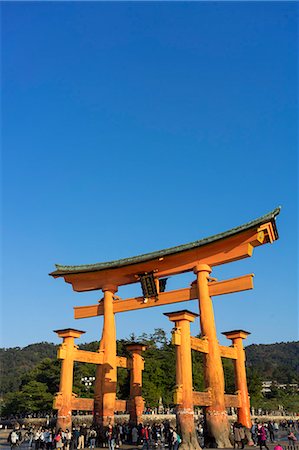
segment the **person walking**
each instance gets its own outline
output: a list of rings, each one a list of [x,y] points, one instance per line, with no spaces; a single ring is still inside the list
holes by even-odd
[[[251,429],[250,429],[252,441],[253,441],[255,447],[257,445],[258,437],[257,433],[258,429],[258,426],[256,422],[253,422]]]
[[[108,427],[108,429],[106,433],[108,444],[109,450],[114,450],[115,448],[115,439],[116,435],[114,427],[113,428],[112,424],[109,424]]]
[[[236,422],[233,427],[234,443],[234,448],[242,448],[243,450],[244,446],[245,434],[244,429],[240,423]]]
[[[179,445],[181,441],[181,439],[177,432],[173,429],[171,427],[170,431],[171,429],[172,437],[172,444],[173,450],[178,450]]]
[[[95,429],[91,428],[89,438],[90,438],[90,442],[89,447],[90,449],[94,449],[95,448],[95,444],[97,435],[97,431],[96,433]]]
[[[87,433],[87,429],[86,424],[82,424],[84,425],[80,427],[78,442],[78,450],[80,449],[84,449],[85,447]]]
[[[34,443],[34,448],[35,450],[39,450],[40,446],[41,429],[42,428],[39,428],[35,430],[34,435],[34,439],[33,437]]]
[[[57,433],[54,438],[55,445],[56,449],[57,449],[61,450],[64,444],[63,443],[63,433],[61,428],[60,427]]]
[[[269,450],[268,446],[267,445],[267,430],[264,424],[260,424],[259,426],[258,424],[258,442],[260,449],[261,450],[262,450],[262,447],[264,447],[268,450]]]
[[[268,430],[271,443],[273,443],[275,440],[274,431],[274,427],[273,422],[269,421],[268,423],[267,430]]]
[[[52,448],[52,435],[51,430],[47,429],[46,428],[43,434],[44,436],[44,441],[45,449],[47,450],[51,450]]]
[[[144,426],[146,427],[142,427],[141,432],[141,436],[143,440],[143,450],[149,450],[150,436],[150,430],[148,425]]]
[[[294,433],[292,433],[294,432],[290,430],[290,431],[287,437],[288,437],[288,441],[290,446],[295,446],[295,441],[296,443],[297,439]]]
[[[66,429],[64,437],[64,445],[66,450],[70,450],[70,445],[72,438],[72,432],[68,429]]]
[[[7,440],[11,447],[11,449],[15,449],[19,444],[19,437],[16,429],[13,429],[9,435]]]
[[[132,443],[133,445],[137,445],[138,439],[138,430],[136,426],[134,425],[132,429]]]

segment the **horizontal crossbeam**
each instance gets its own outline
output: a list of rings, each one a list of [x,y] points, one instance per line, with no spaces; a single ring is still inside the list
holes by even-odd
[[[76,348],[73,348],[72,355],[72,360],[78,362],[88,363],[95,364],[104,364],[104,351],[98,352],[92,352],[88,351],[80,350]],[[122,357],[120,356],[116,356],[116,363],[117,367],[125,368],[130,370],[132,367],[132,362],[131,358]],[[66,359],[67,355],[67,351],[63,344],[58,348],[57,355],[57,359]]]
[[[80,362],[96,364],[103,364],[103,352],[92,352],[88,351],[80,350],[75,347],[72,350],[71,357],[73,361]],[[63,343],[61,344],[58,349],[57,354],[57,358],[60,359],[66,359],[68,355],[67,354],[67,350]]]
[[[72,400],[72,410],[93,411],[94,407],[94,399],[86,398],[75,398],[73,399]]]
[[[223,346],[219,345],[220,351],[220,353],[221,357],[236,360],[237,358],[237,352],[236,348],[232,347]]]
[[[208,340],[206,339],[202,339],[194,337],[191,337],[191,349],[202,353],[209,353],[209,347]]]
[[[104,355],[103,351],[102,353],[79,350],[76,350],[74,354],[74,360],[78,362],[81,362],[95,364],[103,364],[103,359]]]
[[[208,340],[206,339],[198,338],[191,336],[191,349],[203,353],[209,353],[209,347]],[[233,347],[223,346],[219,345],[220,353],[221,357],[236,360],[237,358],[237,352],[235,347]]]
[[[148,308],[152,307],[193,300],[198,298],[197,287],[196,282],[189,288],[160,293],[157,299],[154,298],[150,299],[145,303],[143,297],[137,297],[124,300],[114,300],[113,305],[114,313],[124,312],[129,311]],[[208,283],[210,296],[220,295],[253,289],[253,274],[249,274],[243,276],[227,280],[212,282]],[[103,305],[101,301],[99,304],[94,305],[74,307],[74,315],[75,319],[86,318],[104,315]]]
[[[71,404],[71,409],[74,410],[89,411],[93,411],[94,409],[94,399],[92,398],[76,398],[74,393],[73,396]],[[116,400],[115,405],[115,411],[127,411],[127,400]],[[62,406],[63,399],[62,395],[58,395],[54,397],[53,408],[54,409],[60,409]]]
[[[231,407],[238,408],[241,406],[240,399],[238,394],[226,394],[224,395],[225,401],[225,406],[227,407]]]
[[[116,359],[116,361],[117,367],[129,369],[129,370],[132,369],[132,360],[129,358],[117,356]]]
[[[198,392],[194,391],[193,394],[193,402],[194,406],[211,406],[212,402],[211,397],[211,393],[209,392]]]

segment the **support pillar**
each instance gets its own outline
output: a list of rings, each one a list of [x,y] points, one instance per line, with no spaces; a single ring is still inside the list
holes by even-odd
[[[175,328],[173,334],[173,340],[176,350],[176,386],[175,403],[177,404],[176,415],[178,432],[182,439],[182,443],[180,447],[185,450],[201,450],[197,438],[194,423],[193,394],[192,367],[191,349],[190,328],[190,324],[198,315],[186,310],[169,313],[165,313],[169,320],[175,323]]]
[[[245,362],[246,358],[244,349],[243,344],[243,340],[251,333],[241,330],[234,330],[236,331],[222,332],[226,337],[232,341],[232,343],[236,350],[237,354],[237,359],[233,361],[234,365],[235,377],[236,390],[239,395],[241,405],[238,409],[238,422],[242,423],[242,425],[250,429],[251,427],[250,404],[248,392]]]
[[[98,365],[96,373],[94,412],[94,419],[96,424],[106,426],[110,424],[114,424],[114,417],[116,394],[117,376],[116,353],[116,337],[115,320],[113,308],[114,293],[118,290],[115,285],[107,285],[102,288],[104,295],[103,303],[104,311],[104,319],[102,336],[99,349],[104,352],[104,356],[103,365]]]
[[[232,446],[229,437],[230,428],[225,404],[224,375],[219,346],[217,338],[215,322],[212,301],[209,294],[208,280],[211,269],[207,264],[199,264],[193,269],[197,276],[197,283],[199,302],[200,322],[202,337],[208,339],[209,347],[209,352],[204,355],[204,369],[205,387],[211,392],[211,406],[206,406],[205,411],[206,421],[208,434],[210,435],[211,439],[215,440],[218,448],[231,448]]]
[[[146,346],[141,344],[135,343],[126,346],[126,348],[132,355],[132,367],[130,373],[130,393],[129,406],[130,422],[136,425],[142,422],[142,416],[144,409],[144,400],[142,396],[142,372],[144,369],[144,360],[142,356],[142,352],[146,350]]]
[[[73,382],[74,349],[78,348],[74,344],[74,339],[79,337],[86,332],[73,329],[54,330],[60,338],[63,338],[63,342],[58,349],[58,357],[62,360],[61,367],[59,393],[56,394],[54,402],[58,409],[56,426],[58,430],[60,427],[64,432],[67,428],[71,430],[72,424],[72,404],[73,394],[72,395]]]

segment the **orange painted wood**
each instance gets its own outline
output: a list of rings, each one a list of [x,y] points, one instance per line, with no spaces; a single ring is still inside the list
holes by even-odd
[[[236,348],[232,347],[223,346],[219,346],[220,350],[220,353],[221,357],[236,360],[237,358],[237,352]]]
[[[100,353],[80,350],[75,350],[74,353],[74,361],[87,363],[96,364],[103,364],[103,360],[104,356],[103,352]]]
[[[245,352],[243,346],[244,332],[240,331],[238,337],[237,334],[239,333],[231,334],[231,338],[237,353],[237,357],[234,363],[236,388],[239,394],[240,403],[238,411],[238,421],[244,425],[244,426],[249,427],[251,423],[250,409],[250,405],[247,384],[246,370],[245,363]]]
[[[60,347],[61,353],[65,354],[64,355],[64,359],[62,359],[60,377],[59,392],[55,398],[55,403],[56,401],[58,411],[57,416],[57,426],[63,430],[70,428],[72,423],[71,408],[72,400],[73,396],[72,392],[73,380],[73,370],[74,362],[73,355],[76,348],[74,344],[74,337],[71,332],[63,338],[63,342]]]
[[[113,302],[114,294],[118,288],[107,283],[103,288],[104,292],[104,298],[103,302],[104,312],[104,319],[102,335],[104,354],[104,375],[102,380],[103,406],[103,425],[114,424],[114,416],[116,396],[117,372],[116,338],[115,317],[113,310]],[[95,414],[100,412],[95,409]]]
[[[196,284],[189,288],[175,290],[168,292],[160,293],[158,300],[154,299],[149,299],[147,303],[144,303],[143,297],[138,297],[121,300],[114,300],[113,305],[114,313],[143,309],[191,300],[197,299],[197,289]],[[210,296],[220,295],[253,289],[253,274],[249,274],[231,279],[213,282],[208,283]],[[75,319],[85,318],[103,315],[103,306],[101,301],[101,303],[94,305],[74,307],[74,315]]]
[[[127,400],[116,400],[115,403],[115,407],[116,409],[114,410],[119,411],[127,411]]]
[[[93,411],[94,407],[94,399],[92,398],[74,398],[73,396],[71,404],[71,408],[72,410]],[[115,404],[116,406],[116,411],[126,411],[127,409],[127,400],[116,400]],[[53,409],[59,409],[61,406],[61,399],[59,396],[55,397],[54,398]]]
[[[131,359],[126,359],[128,358],[124,357],[117,356],[116,359],[116,363],[117,367],[125,368],[130,370],[132,367],[132,363]]]
[[[272,222],[261,225],[258,231],[264,230],[266,232],[270,243],[272,243],[276,240],[275,235],[275,234],[272,223],[270,223]]]
[[[224,395],[225,391],[224,387],[224,374],[219,345],[217,337],[212,300],[209,294],[209,289],[208,282],[212,268],[206,264],[199,264],[194,270],[197,274],[197,283],[199,303],[200,319],[200,325],[203,336],[207,337],[209,344],[209,352],[204,355],[204,377],[206,389],[210,391],[211,395],[211,405],[206,407],[206,420],[208,432],[215,438],[216,443],[219,448],[229,448],[231,445],[229,439],[229,424],[226,411]]]
[[[194,406],[211,406],[211,396],[210,392],[198,392],[194,391],[193,394],[193,402]]]
[[[73,398],[72,403],[72,410],[92,411],[93,411],[94,407],[94,399],[90,398]]]
[[[191,337],[191,349],[198,351],[202,353],[208,353],[209,351],[209,347],[208,340],[198,338],[194,337]]]
[[[254,228],[226,238],[200,247],[164,256],[164,257],[111,269],[62,275],[66,282],[72,284],[74,291],[85,291],[101,289],[105,284],[110,283],[115,284],[118,286],[136,283],[136,276],[140,273],[155,271],[157,277],[168,276],[193,270],[194,266],[199,263],[205,263],[211,266],[216,266],[252,256],[253,247],[260,243],[257,238],[258,232],[256,228]],[[270,241],[265,238],[264,243]]]
[[[240,406],[240,400],[239,395],[230,394],[226,394],[224,395],[225,401],[225,405],[226,407],[230,407],[239,408]]]

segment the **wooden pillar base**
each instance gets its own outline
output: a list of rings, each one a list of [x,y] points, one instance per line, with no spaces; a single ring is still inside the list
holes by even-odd
[[[177,430],[183,442],[180,445],[180,449],[185,450],[201,450],[197,437],[194,424],[194,413],[193,408],[189,409],[183,408],[179,405],[176,411],[176,416]]]
[[[101,426],[103,423],[103,378],[104,374],[102,365],[98,365],[96,369],[96,377],[94,391],[95,389],[94,400],[94,415],[93,422],[95,426]]]
[[[103,425],[105,426],[110,425],[108,424],[114,425],[114,416],[116,401],[116,381],[109,381],[105,380],[104,383],[103,404]]]
[[[56,429],[59,430],[60,428],[64,431],[67,429],[71,430],[72,428],[72,414],[71,405],[67,406],[67,405],[60,408],[57,413]]]
[[[142,344],[136,342],[126,346],[126,348],[131,354],[132,360],[132,364],[130,376],[130,398],[128,402],[128,406],[130,417],[130,423],[137,425],[142,422],[142,416],[144,409],[144,401],[142,395],[142,372],[144,368],[144,360],[142,356],[142,352],[146,350],[147,347]]]
[[[144,404],[144,400],[142,396],[134,396],[136,397],[130,399],[128,402],[128,409],[130,417],[130,423],[136,425],[143,423],[143,418]]]
[[[219,411],[207,408],[206,407],[205,415],[208,435],[216,443],[218,448],[232,448],[232,444],[229,439],[230,431],[230,426],[228,420],[227,411]]]
[[[106,427],[111,424],[112,425],[114,425],[114,413],[113,415],[109,415],[107,416],[103,415],[102,418],[102,423],[103,427]]]

